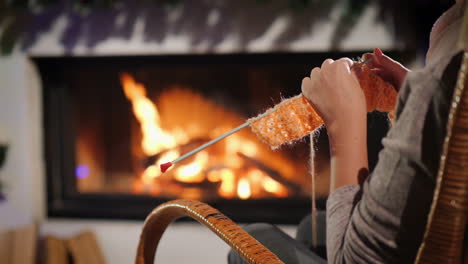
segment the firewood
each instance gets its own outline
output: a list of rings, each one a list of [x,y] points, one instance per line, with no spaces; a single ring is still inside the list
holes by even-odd
[[[45,264],[68,264],[69,262],[68,256],[67,245],[66,240],[51,235],[47,235],[44,240],[45,244]]]
[[[36,225],[32,224],[12,230],[4,232],[0,234],[0,259],[2,263],[17,264],[32,264],[36,263],[37,230]]]
[[[67,244],[71,254],[74,264],[105,264],[104,257],[99,246],[96,238],[94,233],[89,231],[85,231],[71,238],[67,242]]]

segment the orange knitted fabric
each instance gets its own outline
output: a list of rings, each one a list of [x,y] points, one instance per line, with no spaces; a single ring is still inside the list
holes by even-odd
[[[268,144],[273,148],[276,148],[283,144],[299,139],[310,133],[322,124],[323,121],[313,108],[306,98],[301,94],[283,101],[274,107],[267,110],[269,114],[262,118],[258,116],[253,118],[249,119],[251,129],[260,139]],[[361,87],[366,97],[367,107],[368,111],[378,110],[384,112],[389,112],[393,111],[396,103],[397,93],[394,87],[371,71],[365,63],[356,62],[352,68],[358,78]]]

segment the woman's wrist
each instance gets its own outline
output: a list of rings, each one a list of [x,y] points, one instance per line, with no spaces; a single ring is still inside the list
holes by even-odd
[[[348,126],[335,130],[328,132],[330,147],[331,155],[336,154],[336,152],[351,152],[363,148],[367,148],[366,144],[362,144],[367,142],[367,134],[366,123],[361,124],[353,123],[348,125]]]
[[[367,115],[359,115],[348,120],[336,122],[327,127],[330,144],[331,166],[331,181],[330,190],[332,191],[343,186],[351,184],[357,184],[359,175],[363,170],[367,170],[368,165],[367,158]]]
[[[342,115],[341,118],[334,120],[330,122],[326,122],[327,131],[331,144],[342,144],[344,140],[344,142],[348,142],[357,136],[361,135],[366,133],[367,127],[367,115],[366,111],[358,111],[351,113],[346,114],[348,115]]]

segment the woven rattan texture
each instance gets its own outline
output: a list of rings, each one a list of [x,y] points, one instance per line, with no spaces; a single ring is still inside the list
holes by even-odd
[[[271,252],[231,220],[219,211],[204,203],[191,200],[175,200],[163,204],[154,209],[145,220],[137,251],[136,264],[153,264],[154,258],[159,241],[165,230],[170,223],[181,217],[191,217],[210,229],[244,258],[248,263],[257,264],[279,264],[284,263]]]
[[[447,128],[447,134],[445,139],[443,152],[440,165],[435,193],[423,242],[420,248],[417,256],[416,263],[462,263],[462,253],[466,222],[468,211],[468,93],[466,88],[467,82],[468,52],[465,52],[451,106]]]

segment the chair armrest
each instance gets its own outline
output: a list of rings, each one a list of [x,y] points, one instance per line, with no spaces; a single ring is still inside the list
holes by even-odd
[[[156,207],[148,216],[145,221],[138,246],[136,260],[136,264],[148,264],[153,263],[158,244],[165,230],[170,223],[181,217],[189,217],[197,221],[208,228],[224,241],[249,263],[258,263],[279,264],[284,263],[275,255],[230,219],[219,211],[204,203],[198,201],[188,200],[173,200]]]

